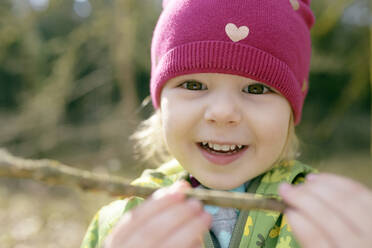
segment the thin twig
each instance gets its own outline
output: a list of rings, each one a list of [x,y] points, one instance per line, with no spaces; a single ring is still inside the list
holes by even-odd
[[[35,160],[19,158],[12,155],[6,151],[0,149],[0,177],[21,178],[26,178],[44,182],[48,184],[56,184],[77,187],[84,190],[97,191],[103,191],[115,196],[122,196],[126,197],[131,196],[148,197],[157,189],[154,188],[130,185],[129,180],[121,177],[110,175],[98,174],[83,170],[74,168],[63,164],[57,161],[47,159]],[[188,197],[192,197],[200,200],[204,203],[210,205],[214,205],[222,207],[229,207],[247,210],[252,209],[262,209],[283,212],[286,206],[282,201],[273,198],[269,198],[259,195],[245,193],[231,192],[197,189],[188,189],[185,193]]]

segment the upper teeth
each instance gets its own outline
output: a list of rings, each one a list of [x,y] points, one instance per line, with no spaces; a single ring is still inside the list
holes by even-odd
[[[235,149],[237,146],[240,150],[242,147],[242,145],[222,145],[214,144],[207,142],[203,142],[201,143],[205,146],[208,145],[209,147],[210,148],[218,151],[222,150],[223,151],[235,150]]]

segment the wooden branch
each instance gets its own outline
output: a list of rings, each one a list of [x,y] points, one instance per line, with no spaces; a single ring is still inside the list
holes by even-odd
[[[57,161],[47,159],[33,160],[16,157],[4,150],[0,149],[0,177],[21,178],[26,178],[44,182],[48,184],[73,186],[84,190],[97,191],[103,191],[115,196],[137,196],[145,198],[151,195],[156,189],[154,188],[130,185],[130,181],[124,178],[110,175],[98,174],[64,165]],[[188,197],[192,197],[201,200],[204,204],[235,208],[244,210],[255,209],[262,209],[283,212],[286,206],[283,202],[273,198],[269,198],[254,194],[197,189],[190,189],[185,192]]]

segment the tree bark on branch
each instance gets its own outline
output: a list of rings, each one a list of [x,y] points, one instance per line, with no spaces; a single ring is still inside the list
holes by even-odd
[[[129,197],[130,196],[137,196],[145,198],[151,195],[157,189],[148,187],[136,186],[130,184],[129,180],[117,176],[93,173],[88,171],[75,168],[63,164],[57,161],[48,159],[33,160],[29,159],[25,159],[14,156],[5,150],[0,149],[0,177],[19,178],[25,178],[43,182],[48,184],[69,186],[88,191],[103,191],[115,196]],[[259,209],[283,212],[286,207],[285,203],[279,200],[259,195],[244,193],[197,189],[188,189],[185,193],[188,197],[192,197],[202,201],[204,204],[243,209],[241,210]]]

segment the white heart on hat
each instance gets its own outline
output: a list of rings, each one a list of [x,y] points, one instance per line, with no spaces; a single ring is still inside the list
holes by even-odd
[[[246,26],[241,26],[238,28],[235,24],[231,23],[228,23],[225,27],[225,31],[228,36],[233,42],[237,42],[244,39],[248,36],[249,32],[249,28]]]

